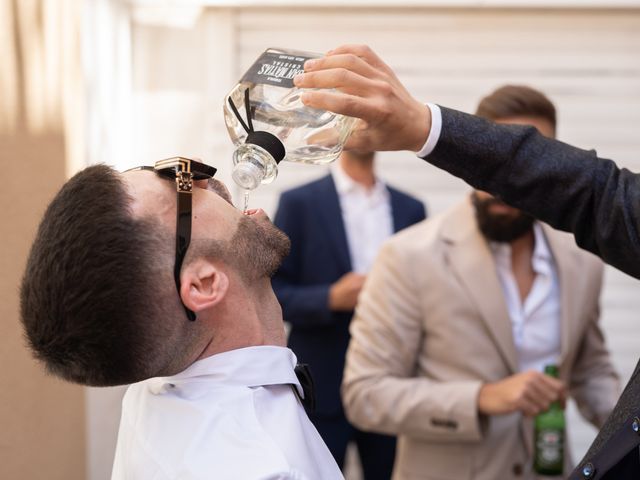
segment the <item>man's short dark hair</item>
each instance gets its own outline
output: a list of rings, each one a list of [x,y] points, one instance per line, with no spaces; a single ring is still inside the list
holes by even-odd
[[[512,117],[520,116],[537,117],[546,120],[556,129],[556,110],[553,104],[544,94],[539,91],[527,86],[513,85],[506,85],[496,90],[481,100],[476,111],[476,115],[492,120],[497,120]]]
[[[130,208],[131,200],[122,177],[110,167],[98,165],[87,168],[67,182],[48,207],[39,228],[29,256],[21,287],[21,316],[27,339],[37,358],[43,361],[50,372],[71,381],[88,385],[105,386],[131,383],[154,376],[171,374],[181,370],[185,344],[196,338],[197,322],[188,322],[180,305],[173,281],[172,273],[175,237],[152,219],[134,218]]]

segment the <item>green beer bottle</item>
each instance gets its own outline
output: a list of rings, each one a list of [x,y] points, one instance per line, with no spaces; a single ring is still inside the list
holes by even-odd
[[[564,411],[558,401],[552,403],[547,411],[536,416],[535,421],[534,448],[535,448],[534,459],[534,468],[535,472],[541,475],[555,476],[563,474],[564,460],[564,450],[565,420]],[[557,365],[547,365],[544,370],[544,373],[558,379],[558,369]]]

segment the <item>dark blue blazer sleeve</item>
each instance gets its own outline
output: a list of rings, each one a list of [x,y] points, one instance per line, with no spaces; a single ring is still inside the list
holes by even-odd
[[[635,277],[640,279],[640,175],[618,168],[613,161],[599,158],[594,151],[585,151],[543,136],[532,127],[498,125],[477,117],[442,107],[442,129],[440,138],[433,152],[425,160],[463,179],[476,188],[491,192],[510,204],[525,211],[559,229],[574,233],[577,245],[598,255],[606,262]]]
[[[329,281],[319,283],[315,282],[309,283],[303,278],[303,245],[309,233],[307,226],[309,221],[307,217],[306,199],[295,190],[282,194],[274,220],[274,224],[288,235],[291,241],[291,253],[285,259],[272,281],[274,290],[282,307],[285,320],[296,326],[312,326],[327,325],[334,321],[328,306]]]

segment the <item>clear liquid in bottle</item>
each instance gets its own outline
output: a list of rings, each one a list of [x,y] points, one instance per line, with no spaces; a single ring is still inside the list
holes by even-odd
[[[288,50],[268,49],[259,58],[225,99],[224,111],[226,125],[230,136],[237,148],[234,154],[234,168],[232,175],[235,182],[243,188],[251,190],[263,183],[269,183],[277,177],[277,165],[280,160],[310,164],[323,164],[331,162],[339,156],[356,120],[352,118],[308,107],[303,104],[300,97],[302,90],[293,85],[293,78],[303,71],[304,61],[321,55]]]

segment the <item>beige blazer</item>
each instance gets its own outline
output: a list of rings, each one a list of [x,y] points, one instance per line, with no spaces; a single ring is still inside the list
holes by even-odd
[[[399,435],[393,479],[468,480],[516,480],[535,478],[531,471],[533,423],[520,414],[486,417],[477,412],[477,395],[482,384],[497,381],[518,372],[517,354],[513,340],[511,323],[489,246],[477,228],[471,201],[467,199],[447,212],[402,231],[385,244],[364,286],[351,327],[352,339],[348,350],[342,388],[343,401],[348,418],[361,429]],[[561,347],[560,376],[567,384],[583,415],[598,427],[614,407],[619,392],[618,378],[611,364],[598,323],[603,265],[596,257],[576,247],[572,237],[543,225],[543,230],[556,264],[561,292]]]

